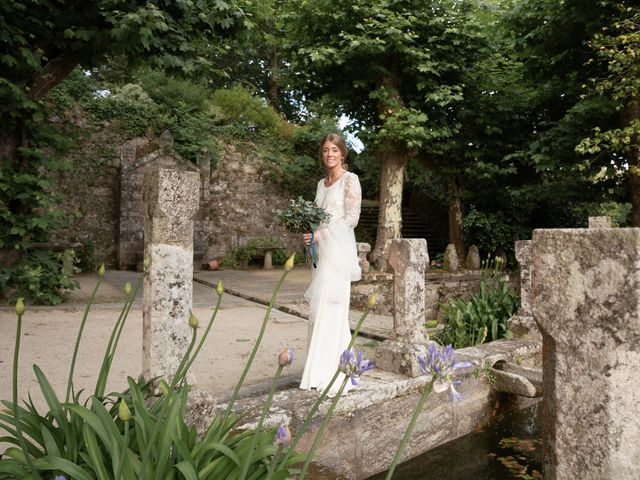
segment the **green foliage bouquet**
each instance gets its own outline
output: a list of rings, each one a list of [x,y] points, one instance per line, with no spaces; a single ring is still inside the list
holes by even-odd
[[[284,210],[277,210],[277,216],[280,223],[292,233],[302,233],[311,232],[317,229],[320,223],[326,222],[330,219],[330,215],[322,208],[318,206],[313,202],[305,200],[302,196],[298,196],[295,200],[290,200],[288,207]]]

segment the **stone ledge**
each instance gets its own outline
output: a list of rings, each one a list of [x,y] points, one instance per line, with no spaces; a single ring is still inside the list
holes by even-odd
[[[317,453],[316,462],[350,478],[363,479],[388,468],[395,450],[391,445],[398,445],[427,380],[426,376],[409,378],[380,370],[372,370],[363,376],[359,386],[340,399]],[[459,371],[457,378],[463,381],[459,389],[465,398],[457,404],[450,403],[448,392],[430,394],[428,405],[420,415],[412,438],[403,459],[411,458],[439,445],[475,430],[491,417],[494,412],[496,396],[488,382],[482,375],[477,375],[474,367]],[[541,343],[516,339],[501,340],[480,346],[457,350],[458,360],[471,361],[482,370],[487,360],[491,365],[500,359],[528,365],[538,365],[541,361]],[[291,388],[277,393],[264,425],[268,427],[288,423],[294,432],[300,426],[319,394],[315,392]],[[248,413],[247,420],[242,427],[247,428],[255,425],[266,397],[262,395],[239,400],[233,410],[237,413]],[[308,449],[330,404],[327,398],[320,407],[299,445],[300,452]],[[219,410],[226,408],[226,404],[220,404]]]

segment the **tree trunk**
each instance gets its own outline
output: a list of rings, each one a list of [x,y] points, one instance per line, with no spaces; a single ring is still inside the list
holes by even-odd
[[[628,155],[629,171],[630,202],[632,206],[632,227],[640,227],[640,147],[638,144],[638,135],[632,135],[631,140],[632,147]],[[632,101],[626,106],[624,117],[625,126],[630,124],[631,122],[640,118],[640,103]]]
[[[401,238],[402,218],[402,203],[404,179],[409,159],[409,152],[402,146],[388,138],[383,140],[384,144],[375,154],[381,169],[380,183],[379,214],[375,247],[370,257],[377,270],[386,271],[388,264],[388,253],[391,240]],[[399,82],[398,78],[399,60],[395,55],[388,59],[389,63],[387,73],[378,78],[376,83],[385,94],[376,106],[380,118],[393,117],[396,111],[405,105],[398,89]]]
[[[449,230],[448,228],[449,243],[454,245],[460,263],[463,264],[465,259],[465,248],[463,240],[463,210],[459,192],[459,187],[455,177],[451,177],[448,182],[448,220]]]
[[[271,49],[270,60],[270,72],[269,81],[268,102],[276,111],[280,112],[280,97],[279,84],[280,62],[279,52],[277,46],[274,45]]]
[[[390,147],[381,151],[376,155],[381,167],[379,214],[375,248],[371,254],[371,259],[377,270],[383,271],[387,269],[388,252],[391,240],[400,238],[402,225],[402,202],[404,177],[408,164],[408,155],[399,148]]]

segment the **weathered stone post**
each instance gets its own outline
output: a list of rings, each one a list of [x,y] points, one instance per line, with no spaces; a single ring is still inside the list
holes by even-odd
[[[425,273],[429,260],[426,239],[397,239],[391,241],[389,253],[389,265],[393,268],[394,278],[394,328],[390,339],[383,342],[376,352],[376,364],[381,369],[413,377],[421,375],[416,355],[426,353],[426,337],[424,325],[425,319]]]
[[[455,272],[458,270],[459,262],[457,251],[454,244],[448,244],[445,251],[444,256],[443,269],[451,272]]]
[[[640,229],[597,229],[535,230],[532,242],[532,296],[533,316],[543,331],[543,403],[544,479],[549,480],[636,480],[640,471],[640,417],[637,413],[640,387]]]
[[[146,378],[163,377],[168,380],[173,376],[188,345],[191,335],[188,320],[192,299],[193,257],[193,217],[198,210],[199,188],[199,176],[198,172],[158,168],[145,172],[143,184],[144,234],[144,256],[152,262],[145,272],[143,302],[143,373]]]
[[[611,218],[608,216],[589,216],[588,219],[588,228],[611,228]]]
[[[468,251],[465,263],[465,268],[469,270],[479,270],[481,267],[481,261],[478,247],[475,245],[471,245]]]
[[[529,338],[533,340],[542,341],[541,334],[533,318],[531,304],[531,240],[515,241],[515,255],[519,265],[520,277],[520,305],[516,314],[508,320],[508,327],[513,333],[515,337],[524,338]]]

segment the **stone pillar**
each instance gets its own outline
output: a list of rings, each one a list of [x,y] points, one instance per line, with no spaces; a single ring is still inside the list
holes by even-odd
[[[640,416],[637,412],[640,391],[640,229],[597,229],[535,230],[532,242],[532,313],[543,332],[543,380],[544,398],[542,404],[544,463],[544,479],[549,480],[629,480],[638,478],[640,470]]]
[[[472,245],[469,249],[467,255],[465,263],[465,268],[469,270],[479,270],[481,267],[481,263],[479,251],[478,247],[476,245]]]
[[[542,337],[537,325],[533,318],[531,306],[531,240],[515,241],[515,255],[519,265],[520,279],[520,305],[516,314],[508,320],[508,327],[517,338],[526,338],[542,342]]]
[[[611,228],[611,218],[608,216],[597,216],[591,217],[591,215],[588,219],[588,228]]]
[[[361,242],[357,242],[356,244],[359,263],[362,273],[367,273],[370,269],[370,264],[367,259],[367,255],[371,250],[371,246],[369,243]]]
[[[443,269],[451,272],[455,272],[458,270],[459,262],[457,252],[454,244],[448,244],[444,254]]]
[[[429,261],[426,239],[397,239],[391,241],[388,261],[393,270],[394,276],[394,328],[390,338],[382,343],[376,353],[376,363],[378,367],[384,370],[415,377],[421,375],[416,355],[426,353],[426,334],[424,326],[425,318],[425,274]]]
[[[199,176],[197,172],[158,168],[145,171],[143,186],[144,234],[144,257],[151,260],[151,266],[145,270],[143,304],[143,373],[146,378],[161,377],[170,380],[175,372],[191,338],[191,331],[188,323],[189,311],[192,301],[193,257],[193,217],[198,209],[199,187]]]

